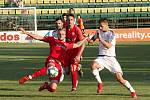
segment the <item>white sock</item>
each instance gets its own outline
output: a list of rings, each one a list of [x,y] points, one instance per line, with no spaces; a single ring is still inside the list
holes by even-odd
[[[102,83],[102,81],[100,77],[99,72],[96,68],[95,70],[92,71],[94,72],[92,72],[98,82],[98,83]]]
[[[130,92],[135,92],[135,91],[131,85],[127,80],[124,85],[126,88],[130,90]]]
[[[32,77],[33,76],[29,75],[29,79],[32,79]]]

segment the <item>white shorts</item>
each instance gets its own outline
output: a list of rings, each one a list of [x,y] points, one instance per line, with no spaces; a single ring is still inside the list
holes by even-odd
[[[94,60],[96,62],[100,65],[98,70],[100,71],[105,68],[109,70],[110,72],[114,73],[118,73],[118,72],[123,74],[120,64],[118,62],[115,57],[101,56],[100,57],[96,57],[98,58]]]

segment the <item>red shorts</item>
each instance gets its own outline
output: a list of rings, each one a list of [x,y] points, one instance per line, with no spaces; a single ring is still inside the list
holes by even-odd
[[[67,53],[66,57],[65,61],[66,59],[65,64],[65,70],[70,70],[70,66],[73,65],[77,65],[76,71],[78,68],[78,63],[80,63],[76,61],[75,58],[80,50],[80,48],[76,48],[78,49],[68,50]]]
[[[63,73],[62,67],[60,62],[59,62],[52,58],[49,58],[49,60],[46,60],[45,64],[45,68],[46,66],[48,69],[48,64],[52,63],[52,64],[56,65],[55,66],[58,70],[58,75],[55,77],[49,77],[50,81],[56,81],[60,82],[60,79]]]

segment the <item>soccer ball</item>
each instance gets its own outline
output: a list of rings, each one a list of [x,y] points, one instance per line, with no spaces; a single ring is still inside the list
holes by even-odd
[[[56,67],[52,66],[48,68],[47,71],[47,75],[51,77],[57,77],[59,72],[58,73],[58,69]]]

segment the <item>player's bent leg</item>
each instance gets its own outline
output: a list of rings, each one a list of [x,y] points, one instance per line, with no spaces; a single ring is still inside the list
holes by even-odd
[[[99,68],[99,64],[95,61],[93,61],[91,65],[91,70],[94,70]]]
[[[95,61],[94,60],[91,66],[91,68],[93,75],[94,75],[96,80],[97,80],[98,84],[97,89],[97,93],[101,93],[103,89],[103,84],[101,78],[99,74],[99,72],[98,68],[100,68],[100,65]]]
[[[36,78],[37,77],[46,75],[47,67],[44,67],[35,72],[31,75],[33,77],[31,78]]]
[[[44,82],[44,84],[40,86],[39,91],[41,91],[45,89],[48,89],[48,82]]]
[[[78,73],[80,77],[83,77],[83,69],[81,64],[78,64]]]
[[[137,95],[135,91],[129,82],[122,77],[122,73],[118,72],[119,73],[115,73],[115,74],[117,81],[124,85],[131,93],[131,97],[133,98],[137,98]]]
[[[82,64],[78,63],[78,73],[80,77],[83,77],[83,71]],[[83,57],[81,55],[80,60],[81,61]]]
[[[116,73],[115,74],[117,81],[121,83],[121,84],[125,84],[126,80],[122,77],[122,73],[118,72]]]
[[[54,82],[50,83],[50,84],[47,90],[50,92],[55,92],[56,91],[58,82]]]

